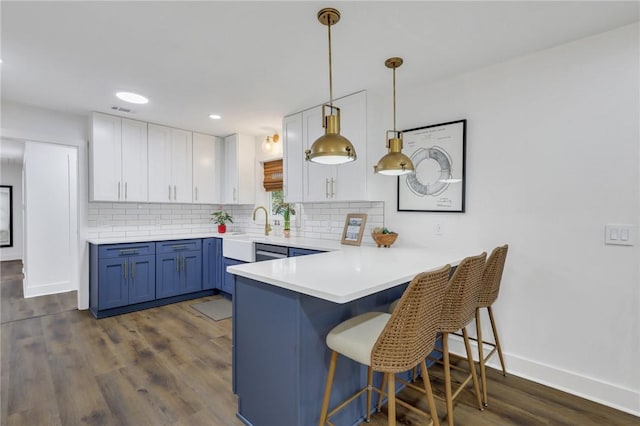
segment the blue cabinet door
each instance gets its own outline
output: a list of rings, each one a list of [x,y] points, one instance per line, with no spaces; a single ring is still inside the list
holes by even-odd
[[[229,266],[247,263],[242,261],[227,258],[223,258],[223,279],[222,286],[221,290],[233,296],[234,290],[234,283],[233,274],[228,273],[225,269]]]
[[[155,273],[155,255],[148,255],[144,256],[137,256],[129,258],[128,289],[129,304],[139,303],[154,300],[156,296]]]
[[[165,253],[156,255],[156,298],[158,299],[173,296],[180,294],[180,277],[179,272],[180,265],[179,258],[177,253]]]
[[[128,260],[127,258],[114,258],[112,259],[101,259],[98,268],[98,280],[100,284],[98,290],[98,305],[99,309],[106,309],[128,305],[128,295],[127,280]]]
[[[180,294],[185,294],[195,292],[202,290],[202,255],[201,251],[190,251],[178,254],[181,258],[180,279],[181,281]]]
[[[203,240],[203,250],[202,268],[203,274],[203,290],[210,289],[221,289],[221,274],[220,274],[222,266],[221,262],[222,258],[222,238],[208,238]]]

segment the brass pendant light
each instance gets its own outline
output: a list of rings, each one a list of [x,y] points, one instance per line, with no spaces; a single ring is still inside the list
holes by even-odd
[[[400,57],[394,57],[386,60],[385,65],[389,68],[393,68],[393,113],[394,131],[386,131],[388,153],[379,160],[378,164],[374,166],[374,172],[386,175],[397,176],[409,174],[415,170],[411,159],[402,153],[403,142],[402,137],[402,132],[396,131],[396,81],[395,77],[397,68],[402,65],[403,61]],[[389,133],[393,133],[393,137],[389,139]]]
[[[340,19],[340,15],[339,11],[333,8],[324,8],[318,12],[317,19],[324,25],[328,26],[329,58],[329,75],[330,103],[322,105],[323,127],[325,130],[325,134],[319,138],[312,144],[311,148],[305,151],[305,159],[314,163],[327,164],[331,165],[344,163],[356,160],[357,156],[354,147],[348,139],[340,135],[340,108],[333,106],[331,40],[331,26],[336,24]],[[328,107],[329,115],[325,112]]]

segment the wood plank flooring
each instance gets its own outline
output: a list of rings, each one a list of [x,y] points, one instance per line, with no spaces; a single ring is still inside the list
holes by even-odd
[[[20,262],[2,262],[0,266],[1,324],[0,379],[1,425],[121,425],[232,426],[244,424],[235,417],[237,402],[231,390],[231,319],[214,322],[189,306],[220,296],[213,296],[99,320],[95,320],[89,312],[75,310],[75,292],[23,300],[21,266]],[[537,425],[640,425],[640,419],[568,394],[512,376],[506,378],[489,369],[489,406],[483,413],[476,410],[472,393],[464,391],[455,409],[456,426]],[[398,407],[398,425],[424,425],[427,419]],[[436,393],[442,393],[441,371],[434,367],[430,372]],[[405,390],[400,397],[424,407],[421,394]],[[386,425],[386,414],[384,410],[372,418],[371,425]],[[444,404],[437,402],[441,421],[445,419]]]

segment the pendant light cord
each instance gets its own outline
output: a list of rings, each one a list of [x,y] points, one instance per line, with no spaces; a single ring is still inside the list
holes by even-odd
[[[394,133],[396,133],[396,66],[394,66],[393,69],[393,117]]]
[[[332,81],[332,60],[331,39],[331,19],[329,16],[328,21],[328,28],[329,60],[329,75],[330,97],[330,105],[332,108],[333,104],[333,100]]]

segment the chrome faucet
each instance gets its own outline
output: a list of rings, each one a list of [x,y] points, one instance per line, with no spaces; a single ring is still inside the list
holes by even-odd
[[[256,212],[261,209],[264,210],[265,214],[265,236],[268,236],[272,228],[271,227],[269,223],[268,212],[266,208],[262,206],[259,206],[254,209],[253,214],[253,219],[255,222],[256,218]]]

